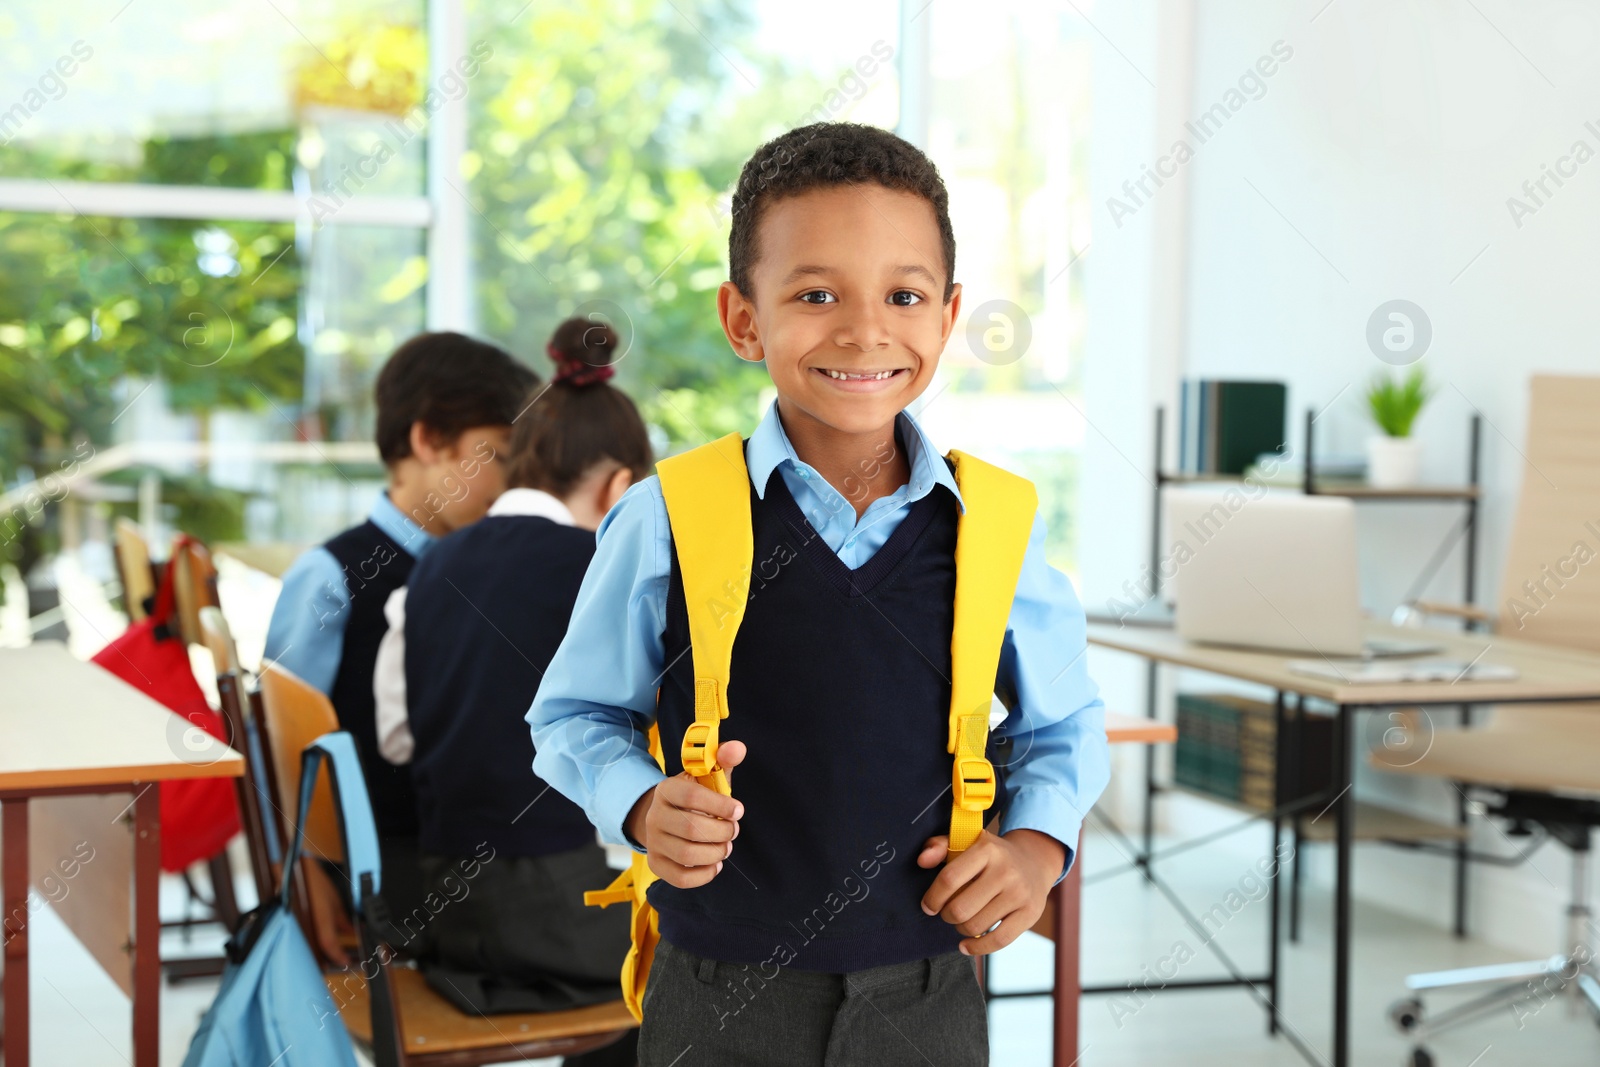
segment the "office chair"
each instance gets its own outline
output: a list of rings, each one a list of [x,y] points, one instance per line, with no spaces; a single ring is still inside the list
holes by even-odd
[[[1567,937],[1559,952],[1543,960],[1410,975],[1406,981],[1409,995],[1390,1008],[1391,1020],[1414,1041],[1412,1067],[1431,1067],[1433,1060],[1423,1043],[1434,1034],[1507,1007],[1520,1019],[1565,992],[1600,1015],[1600,970],[1594,957],[1600,940],[1591,922],[1589,871],[1593,831],[1600,826],[1600,705],[1501,705],[1482,728],[1432,731],[1418,712],[1405,713],[1405,742],[1372,754],[1373,765],[1387,771],[1445,778],[1480,798],[1482,813],[1511,822],[1511,835],[1531,835],[1536,829],[1569,848],[1572,858]],[[1502,581],[1500,618],[1478,610],[1423,603],[1414,606],[1425,614],[1447,613],[1491,628],[1499,635],[1546,644],[1552,661],[1572,663],[1574,671],[1593,669],[1567,650],[1600,651],[1600,498],[1600,378],[1536,376],[1531,384],[1525,471]],[[1435,1015],[1426,1011],[1422,997],[1440,990],[1493,985],[1469,1001]],[[1580,566],[1577,556],[1594,561]]]

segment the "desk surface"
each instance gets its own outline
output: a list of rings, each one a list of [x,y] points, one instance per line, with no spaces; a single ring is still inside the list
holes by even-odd
[[[214,545],[214,554],[232,558],[254,569],[280,579],[297,557],[313,546],[304,544],[279,542],[249,543],[241,542],[227,542]]]
[[[0,791],[39,789],[186,778],[240,776],[244,770],[241,756],[98,666],[78,660],[59,642],[40,642],[18,649],[0,649],[0,739]]]
[[[1463,633],[1431,629],[1403,629],[1373,622],[1366,627],[1367,637],[1432,642],[1443,647],[1436,657],[1505,665],[1518,669],[1520,677],[1509,681],[1464,681],[1451,683],[1351,684],[1297,674],[1287,668],[1291,660],[1317,659],[1316,654],[1288,654],[1190,643],[1169,628],[1092,622],[1088,627],[1088,640],[1093,645],[1127,652],[1176,666],[1205,671],[1337,703],[1355,705],[1430,704],[1553,700],[1578,698],[1600,700],[1600,654],[1531,643],[1493,634]]]

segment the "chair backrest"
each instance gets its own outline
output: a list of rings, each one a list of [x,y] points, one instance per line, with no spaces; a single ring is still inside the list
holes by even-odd
[[[230,630],[219,606],[207,605],[198,610],[198,627],[201,640],[211,654],[219,677],[239,670],[238,653]]]
[[[269,757],[275,770],[278,809],[282,814],[284,844],[294,831],[293,821],[298,801],[302,753],[308,744],[324,734],[340,729],[334,709],[324,694],[273,661],[265,662],[258,680]],[[307,823],[305,855],[339,862],[343,859],[341,839],[331,789],[325,780],[317,785]]]
[[[138,524],[124,516],[114,523],[113,544],[119,577],[123,585],[125,609],[131,621],[137,622],[145,618],[144,600],[154,594],[155,587],[148,541]]]
[[[1539,376],[1531,380],[1522,481],[1496,609],[1496,631],[1499,635],[1600,653],[1600,413],[1600,377]],[[1496,728],[1561,727],[1589,732],[1600,728],[1600,717],[1592,707],[1519,707],[1508,705],[1495,709]]]
[[[174,569],[175,612],[179,626],[179,631],[186,645],[198,644],[204,640],[199,614],[204,607],[219,607],[216,583],[217,573],[209,551],[203,543],[192,539],[175,541],[167,566]]]

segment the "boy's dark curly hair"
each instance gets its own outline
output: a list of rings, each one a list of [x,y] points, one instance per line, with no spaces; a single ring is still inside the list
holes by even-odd
[[[871,183],[921,196],[933,207],[940,233],[946,280],[943,302],[948,302],[952,296],[955,243],[946,188],[933,162],[918,148],[887,130],[859,123],[825,122],[792,129],[761,146],[744,165],[732,201],[732,221],[729,243],[730,279],[745,297],[753,299],[750,273],[758,258],[757,229],[766,204],[816,188]]]

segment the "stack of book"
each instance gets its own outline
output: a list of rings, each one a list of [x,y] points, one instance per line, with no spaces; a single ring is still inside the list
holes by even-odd
[[[1192,379],[1183,381],[1180,416],[1180,472],[1189,475],[1241,475],[1264,453],[1282,451],[1286,444],[1285,428],[1287,388],[1282,382],[1225,381]]]
[[[1332,720],[1318,715],[1288,724],[1292,727],[1302,727],[1298,773],[1285,776],[1281,785],[1278,747],[1275,713],[1271,704],[1230,694],[1180,693],[1177,700],[1178,739],[1175,748],[1175,784],[1192,791],[1216,797],[1260,811],[1272,811],[1280,794],[1285,804],[1327,789],[1331,780]]]

